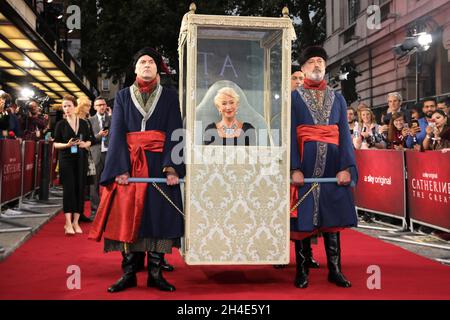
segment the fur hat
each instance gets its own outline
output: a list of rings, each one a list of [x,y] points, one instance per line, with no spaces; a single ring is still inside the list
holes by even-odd
[[[326,61],[328,60],[328,56],[327,53],[323,47],[319,46],[309,46],[303,51],[301,56],[299,60],[300,66],[303,66],[310,58],[315,57],[320,57],[324,59]]]
[[[134,70],[138,61],[141,57],[147,55],[153,58],[157,67],[157,73],[161,73],[163,66],[162,67],[163,61],[162,56],[155,50],[149,47],[145,47],[137,52],[134,56],[133,65]]]
[[[291,67],[291,75],[296,72],[301,71],[301,66],[292,64]]]

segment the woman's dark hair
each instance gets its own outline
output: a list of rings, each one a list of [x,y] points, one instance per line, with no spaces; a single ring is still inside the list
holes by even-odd
[[[400,112],[399,112],[392,114],[389,124],[388,133],[388,142],[392,142],[395,138],[395,131],[397,130],[394,124],[394,121],[400,118],[406,119],[405,118],[404,113]]]
[[[447,118],[447,122],[446,122],[445,126],[450,126],[448,116],[443,110],[439,109],[438,109],[434,112],[433,113],[433,114],[437,113],[446,118]]]

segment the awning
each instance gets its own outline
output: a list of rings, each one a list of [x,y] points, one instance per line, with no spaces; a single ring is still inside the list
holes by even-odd
[[[94,93],[88,80],[84,76],[80,79],[80,68],[77,62],[69,55],[67,51],[63,50],[62,54],[66,55],[63,60],[44,40],[8,3],[1,1],[0,12],[0,69],[2,72],[1,82],[14,89],[20,90],[25,87],[29,88],[46,95],[51,98],[53,104],[60,104],[63,96],[67,94],[73,95],[77,97],[84,96],[93,97]]]

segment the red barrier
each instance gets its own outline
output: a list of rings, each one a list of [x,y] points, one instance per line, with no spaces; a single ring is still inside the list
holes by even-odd
[[[34,182],[34,185],[35,189],[38,189],[40,185],[41,174],[42,168],[42,159],[43,141],[39,141],[38,140],[36,149],[37,155],[37,171],[36,178]]]
[[[0,140],[0,156],[1,184],[0,203],[4,203],[19,198],[21,195],[22,162],[21,151],[21,146],[19,141],[15,140]]]
[[[356,206],[361,209],[397,217],[404,219],[406,215],[405,194],[405,180],[404,173],[405,169],[403,152],[392,150],[356,150],[355,153],[359,177],[357,185],[354,192]]]
[[[51,171],[51,183],[53,184],[57,180],[58,174],[56,171],[56,169],[58,161],[58,152],[54,147],[52,141],[51,145],[52,155],[51,160],[52,158]]]
[[[445,231],[450,232],[450,152],[443,154],[442,152],[434,151],[420,152],[406,151],[406,160],[408,176],[408,198],[410,217],[413,222],[421,222]]]
[[[37,142],[29,140],[24,142],[24,167],[23,190],[24,195],[34,190],[35,163],[36,143]]]

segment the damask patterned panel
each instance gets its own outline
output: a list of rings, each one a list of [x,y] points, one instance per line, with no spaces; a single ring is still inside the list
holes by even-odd
[[[236,162],[227,164],[194,164],[190,166],[189,175],[189,191],[186,211],[187,219],[186,249],[185,256],[187,264],[277,264],[288,263],[289,259],[289,198],[288,185],[285,162],[276,160],[277,166],[271,168],[268,164],[254,163],[236,164]],[[225,147],[226,155],[232,159],[236,160],[237,154],[245,149],[241,148]],[[222,147],[211,147],[218,150]]]

